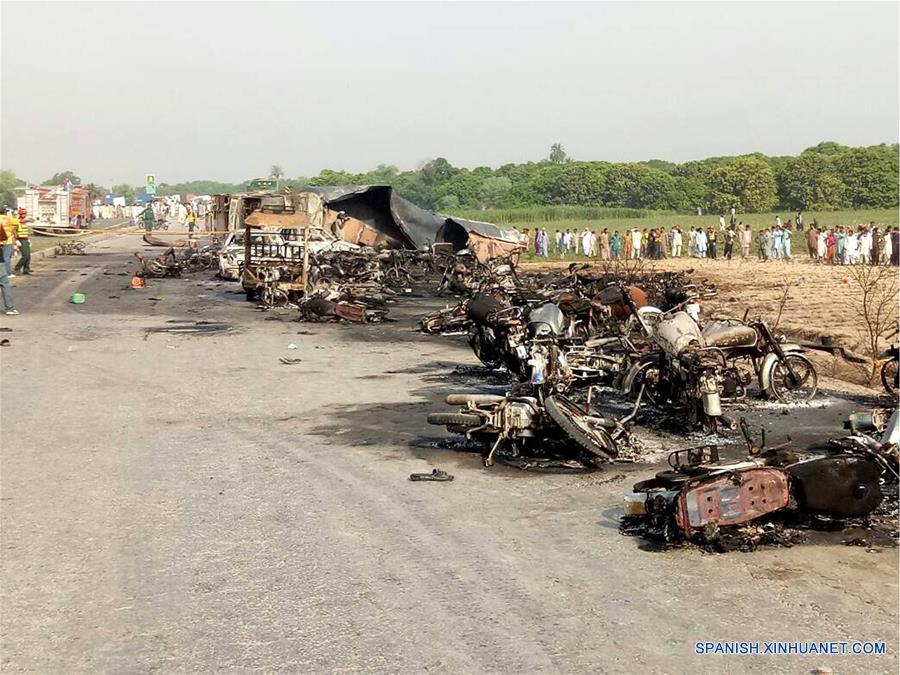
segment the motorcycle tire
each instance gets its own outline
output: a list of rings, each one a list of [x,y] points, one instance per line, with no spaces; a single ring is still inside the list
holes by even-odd
[[[891,359],[883,364],[881,370],[880,375],[882,383],[886,392],[892,395],[896,393],[898,386],[898,380],[900,380],[900,369],[897,368],[900,364],[897,359]]]
[[[785,361],[790,363],[792,369],[800,376],[800,382],[790,383],[790,375],[785,365],[780,362],[774,364],[770,377],[770,393],[778,400],[785,403],[805,403],[810,401],[814,396],[817,390],[817,375],[813,365],[806,357],[792,352],[785,355]]]
[[[618,450],[615,442],[607,431],[603,428],[590,426],[583,418],[582,414],[574,404],[560,395],[545,397],[544,406],[549,416],[569,437],[583,448],[594,455],[607,459],[615,459],[618,455]]]
[[[427,418],[429,424],[441,426],[470,427],[477,427],[482,426],[482,419],[479,415],[467,413],[430,413]]]

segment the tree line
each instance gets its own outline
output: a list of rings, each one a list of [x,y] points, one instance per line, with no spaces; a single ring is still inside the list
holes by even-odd
[[[573,160],[559,143],[552,146],[547,157],[541,161],[471,169],[454,167],[446,158],[438,157],[409,172],[384,164],[363,174],[327,169],[312,177],[285,178],[280,165],[273,165],[269,173],[283,187],[298,189],[308,186],[351,184],[390,184],[404,197],[425,208],[443,212],[497,208],[521,208],[564,205],[686,212],[724,212],[733,207],[742,212],[763,212],[778,209],[838,210],[848,208],[892,208],[898,205],[898,144],[851,147],[828,141],[802,151],[798,156],[768,156],[758,153],[739,156],[715,157],[677,164],[661,160],[626,163]],[[211,194],[244,191],[250,180],[238,184],[199,180],[178,184],[158,183],[158,194]],[[117,185],[108,189],[88,183],[91,192],[101,195],[111,191],[133,201],[137,190],[129,185]],[[43,184],[81,183],[80,178],[69,170],[54,175]]]

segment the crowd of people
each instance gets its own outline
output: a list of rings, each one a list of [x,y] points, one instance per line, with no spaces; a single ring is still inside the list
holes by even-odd
[[[527,250],[540,257],[580,255],[601,260],[660,259],[672,257],[692,257],[702,259],[756,258],[761,261],[791,261],[805,243],[810,259],[828,264],[900,264],[900,227],[881,227],[875,224],[825,228],[814,219],[808,228],[804,228],[802,211],[792,221],[785,223],[778,216],[772,226],[763,228],[754,234],[750,225],[735,221],[733,212],[730,225],[720,216],[718,226],[682,228],[679,224],[669,228],[629,228],[620,230],[575,228],[557,230],[551,235],[546,228],[524,229],[521,234]]]

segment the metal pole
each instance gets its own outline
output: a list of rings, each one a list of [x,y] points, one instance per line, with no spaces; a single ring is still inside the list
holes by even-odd
[[[308,221],[304,229],[304,241],[303,262],[302,281],[304,293],[304,297],[306,295],[308,290],[309,252],[309,234],[311,223]]]

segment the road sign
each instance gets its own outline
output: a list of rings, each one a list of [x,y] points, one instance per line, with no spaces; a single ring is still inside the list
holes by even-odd
[[[146,185],[155,185],[155,174],[146,174],[146,179],[145,181]]]
[[[156,185],[153,183],[147,183],[145,186],[145,193],[148,195],[155,195],[156,193]]]

